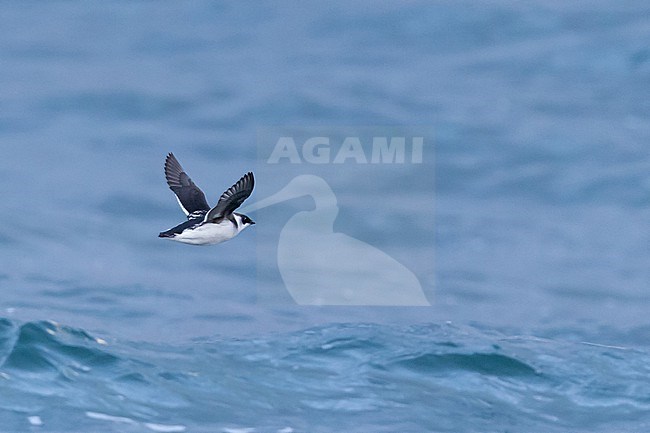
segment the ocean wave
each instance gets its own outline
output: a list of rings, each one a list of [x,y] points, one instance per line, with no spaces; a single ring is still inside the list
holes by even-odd
[[[0,318],[0,411],[17,432],[36,421],[46,430],[86,431],[99,428],[109,431],[151,430],[158,431],[217,431],[230,428],[257,431],[355,431],[355,425],[364,425],[365,431],[417,431],[428,430],[453,431],[457,424],[444,421],[452,414],[464,414],[470,425],[480,425],[488,419],[492,426],[545,427],[545,431],[605,430],[612,427],[612,414],[629,417],[648,409],[650,386],[637,379],[648,375],[648,354],[630,349],[523,337],[514,338],[491,331],[447,325],[427,325],[404,327],[363,324],[333,324],[295,332],[243,339],[214,339],[181,345],[107,341],[81,330],[46,321],[21,323]],[[598,408],[607,408],[607,416],[592,412]]]
[[[527,364],[516,359],[500,354],[492,353],[452,354],[438,354],[433,353],[419,355],[400,361],[399,364],[411,369],[424,372],[439,372],[443,373],[452,370],[462,370],[482,374],[496,376],[535,376],[537,373],[535,369]]]

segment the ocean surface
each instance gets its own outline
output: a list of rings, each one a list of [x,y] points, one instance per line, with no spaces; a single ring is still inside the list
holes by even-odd
[[[0,3],[0,404],[0,432],[222,432],[226,433],[359,432],[650,432],[650,10],[644,1],[530,1],[187,2],[157,1],[56,1]],[[214,247],[194,247],[158,239],[157,233],[182,222],[183,216],[163,179],[162,164],[172,150],[211,202],[246,171],[256,171],[257,185],[251,202],[265,198],[285,183],[281,170],[267,165],[260,130],[307,127],[316,131],[399,126],[428,131],[423,165],[378,167],[372,184],[349,164],[328,179],[340,202],[335,229],[387,252],[416,271],[431,307],[307,306],[296,304],[280,284],[273,258],[277,243],[268,227],[280,227],[296,212],[312,205],[300,200],[266,213],[250,214],[257,224],[229,242]],[[350,284],[343,276],[331,273],[333,286]],[[307,175],[317,167],[301,165]]]

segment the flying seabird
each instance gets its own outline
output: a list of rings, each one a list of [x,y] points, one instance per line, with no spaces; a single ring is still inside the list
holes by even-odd
[[[231,239],[248,227],[256,223],[247,216],[234,212],[252,193],[254,186],[254,177],[252,172],[248,172],[222,194],[218,202],[214,207],[210,208],[202,191],[187,175],[173,153],[169,153],[165,162],[165,176],[170,189],[174,192],[181,208],[186,215],[188,220],[166,231],[160,233],[159,237],[194,245],[211,245],[220,243]]]

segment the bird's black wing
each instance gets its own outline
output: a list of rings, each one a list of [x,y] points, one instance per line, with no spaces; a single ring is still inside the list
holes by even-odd
[[[252,172],[248,172],[233,185],[222,194],[216,206],[211,209],[205,217],[205,221],[213,221],[226,216],[235,211],[252,193],[254,186],[254,177]]]
[[[190,217],[188,220],[174,227],[169,229],[164,232],[159,233],[158,237],[164,238],[167,237],[174,237],[174,236],[182,233],[185,229],[190,228],[194,228],[198,226],[203,223],[203,218],[194,218]]]
[[[165,177],[170,188],[175,194],[182,209],[187,216],[197,211],[203,211],[207,212],[210,208],[207,202],[204,194],[189,177],[185,172],[173,153],[169,153],[165,162]]]

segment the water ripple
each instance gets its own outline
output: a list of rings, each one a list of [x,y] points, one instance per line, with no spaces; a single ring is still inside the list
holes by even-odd
[[[251,410],[255,411],[261,431],[286,429],[286,418],[314,420],[310,431],[349,431],[362,415],[365,425],[399,425],[393,420],[407,418],[415,425],[446,431],[445,423],[435,421],[447,413],[459,413],[469,406],[486,408],[468,416],[470,421],[479,422],[489,413],[508,413],[508,420],[496,416],[492,425],[548,426],[548,431],[557,431],[558,422],[570,429],[579,427],[578,422],[596,430],[608,425],[608,416],[590,415],[594,407],[607,407],[609,413],[627,414],[629,407],[648,409],[649,386],[644,379],[650,373],[648,353],[614,347],[503,335],[474,328],[434,325],[401,327],[360,324],[329,325],[292,333],[247,339],[218,339],[178,345],[107,342],[86,332],[47,321],[20,323],[0,318],[0,409],[17,423],[38,419],[46,426],[54,420],[59,429],[69,428],[79,421],[95,429],[104,424],[119,428],[143,426],[153,431],[177,431],[250,424]],[[53,406],[69,415],[62,420],[52,413]],[[290,428],[304,428],[299,422]],[[399,424],[404,431],[413,427]],[[560,408],[552,402],[563,401]]]

